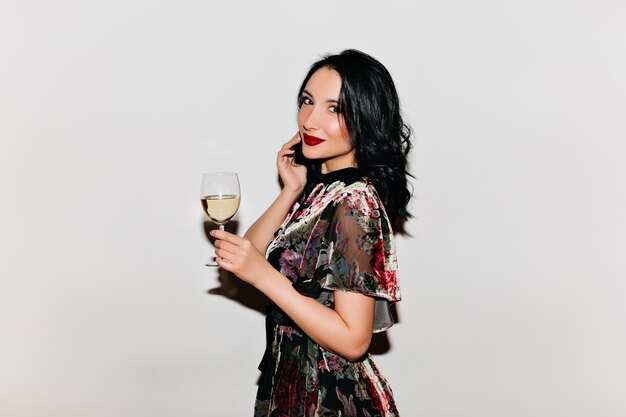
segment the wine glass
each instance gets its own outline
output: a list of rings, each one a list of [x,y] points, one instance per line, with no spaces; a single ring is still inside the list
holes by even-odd
[[[240,187],[237,174],[232,172],[209,172],[203,174],[201,188],[201,203],[204,211],[212,222],[218,224],[220,230],[224,231],[224,226],[236,213],[240,204]],[[206,266],[217,266],[217,263],[213,262]]]

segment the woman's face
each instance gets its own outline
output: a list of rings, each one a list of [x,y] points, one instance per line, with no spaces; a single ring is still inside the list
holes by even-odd
[[[345,125],[343,115],[339,113],[338,104],[342,83],[340,75],[335,71],[324,66],[316,71],[309,79],[300,98],[300,108],[298,114],[298,124],[303,143],[302,147],[304,156],[309,159],[322,159],[322,173],[329,172],[348,167],[356,167],[355,152],[350,140],[348,131]]]

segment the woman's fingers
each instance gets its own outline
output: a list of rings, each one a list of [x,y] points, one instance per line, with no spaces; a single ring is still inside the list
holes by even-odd
[[[265,267],[269,266],[265,258],[252,244],[249,240],[224,231],[214,230],[209,234],[216,238],[215,245],[216,262],[219,266],[228,271],[233,273],[243,280],[253,285],[258,278],[259,271]]]
[[[278,158],[290,157],[293,156],[293,155],[295,151],[292,149],[281,149],[278,153]]]
[[[217,256],[215,260],[216,260],[217,265],[224,270],[231,271],[232,273],[233,263],[229,261],[224,258]]]
[[[220,260],[224,261],[229,267],[224,269],[232,270],[235,264],[239,262],[241,256],[238,252],[238,246],[226,241],[222,240],[216,240],[215,245],[216,247],[214,252],[216,256],[216,262],[221,266]]]
[[[227,241],[223,240],[216,240],[215,243],[216,251],[216,255],[219,248],[222,252],[228,252],[232,253],[236,255],[240,253],[239,246]]]
[[[211,235],[217,239],[215,243],[216,248],[215,253],[219,258],[225,259],[231,263],[237,263],[247,257],[251,248],[251,244],[249,240],[225,231],[216,230],[211,231]]]
[[[218,239],[237,244],[238,243],[245,240],[245,239],[241,237],[226,231],[218,230],[212,230],[209,234],[217,239]]]
[[[230,252],[221,249],[217,249],[215,250],[216,260],[221,259],[225,260],[230,264],[234,264],[233,260],[235,259],[235,255]]]

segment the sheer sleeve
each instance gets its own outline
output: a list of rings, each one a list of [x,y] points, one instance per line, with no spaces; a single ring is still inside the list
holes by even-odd
[[[341,196],[328,214],[328,228],[326,232],[326,253],[321,254],[317,265],[322,267],[323,274],[319,282],[322,289],[358,292],[376,299],[375,307],[374,332],[385,330],[394,323],[389,309],[390,303],[401,299],[397,278],[397,264],[394,239],[388,218],[374,189],[368,186],[351,189]]]

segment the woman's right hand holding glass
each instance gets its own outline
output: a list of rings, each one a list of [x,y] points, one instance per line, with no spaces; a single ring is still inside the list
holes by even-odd
[[[300,133],[299,132],[294,135],[294,137],[282,146],[277,155],[277,166],[280,177],[284,185],[283,190],[289,191],[300,195],[304,189],[306,182],[306,176],[307,170],[304,165],[297,165],[295,162],[295,152],[293,147],[301,141]]]

